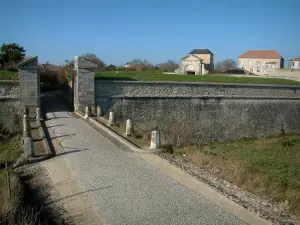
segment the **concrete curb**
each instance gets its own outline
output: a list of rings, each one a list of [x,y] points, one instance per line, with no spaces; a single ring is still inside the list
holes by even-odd
[[[41,136],[43,140],[43,144],[46,152],[47,154],[47,156],[52,156],[54,155],[52,151],[51,150],[50,145],[49,145],[47,136],[45,134],[45,130],[44,132],[45,127],[44,127],[39,119],[37,119],[36,122],[39,128],[39,131]],[[41,115],[43,115],[42,113],[41,111]]]
[[[136,152],[143,153],[147,153],[149,154],[158,152],[161,150],[153,150],[143,149],[139,148],[115,132],[98,122],[94,119],[90,117],[89,117],[85,119],[83,115],[79,112],[78,111],[74,111],[74,113],[82,119],[89,122],[96,127],[106,134],[111,138],[118,142],[121,145],[125,148],[131,151]]]

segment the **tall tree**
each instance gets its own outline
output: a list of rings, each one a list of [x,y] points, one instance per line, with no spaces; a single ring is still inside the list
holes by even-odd
[[[9,43],[11,44],[3,44],[0,48],[0,63],[2,68],[4,69],[11,68],[14,66],[24,58],[26,50],[25,51],[24,47],[17,45],[19,44],[13,43]]]

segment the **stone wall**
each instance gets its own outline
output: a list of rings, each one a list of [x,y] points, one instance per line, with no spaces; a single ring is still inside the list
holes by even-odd
[[[5,98],[14,98],[19,99],[19,83],[18,81],[4,80],[0,80],[0,98],[4,99]]]
[[[12,133],[19,131],[18,121],[16,119],[16,115],[19,115],[20,108],[19,89],[19,82],[17,81],[6,81],[2,80],[1,82],[0,80],[0,138],[1,140],[3,134]]]
[[[300,70],[284,69],[267,69],[266,72],[267,75],[265,75],[266,77],[273,78],[280,78],[289,79],[293,80],[300,81]]]
[[[111,110],[115,111],[120,122],[130,118],[139,126],[143,126],[143,129],[150,129],[156,126],[162,131],[162,136],[168,141],[174,143],[182,142],[199,143],[211,141],[220,141],[254,137],[262,137],[283,134],[300,133],[300,87],[288,86],[256,85],[228,84],[188,83],[162,82],[107,81],[95,81],[96,104],[101,104],[105,113]]]

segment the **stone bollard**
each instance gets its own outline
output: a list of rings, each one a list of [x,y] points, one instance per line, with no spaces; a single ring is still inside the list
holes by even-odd
[[[133,123],[131,119],[127,119],[126,124],[126,130],[125,135],[127,136],[131,136],[133,133],[134,132]]]
[[[31,133],[30,130],[30,122],[28,118],[28,116],[29,115],[25,114],[23,116],[23,138],[26,138],[31,136],[30,133]]]
[[[34,155],[34,149],[33,142],[32,138],[28,137],[27,136],[24,140],[24,153],[26,157],[26,158],[31,157]]]
[[[150,149],[156,149],[160,148],[161,143],[160,138],[160,132],[156,130],[154,131],[152,131],[151,138]]]
[[[86,119],[90,117],[91,115],[91,110],[90,106],[86,106],[85,111],[84,119],[85,118]]]
[[[116,124],[116,120],[115,113],[111,111],[110,113],[109,111],[109,126],[115,125]]]
[[[41,113],[41,109],[40,108],[36,108],[36,120],[42,120]]]
[[[97,113],[97,117],[101,117],[103,114],[102,115],[102,110],[100,105],[97,105],[97,110],[96,108]]]

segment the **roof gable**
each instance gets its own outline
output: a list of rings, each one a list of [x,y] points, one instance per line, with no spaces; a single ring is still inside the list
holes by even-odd
[[[275,50],[248,50],[248,51],[238,57],[239,58],[248,58],[265,59],[278,59],[282,58],[279,53]]]
[[[182,60],[184,60],[190,57],[194,57],[196,61],[197,60],[198,60],[202,61],[203,60],[199,57],[193,54],[190,54],[186,56],[181,59]]]
[[[213,53],[208,49],[196,49],[192,50],[189,54],[212,54],[213,56]]]

